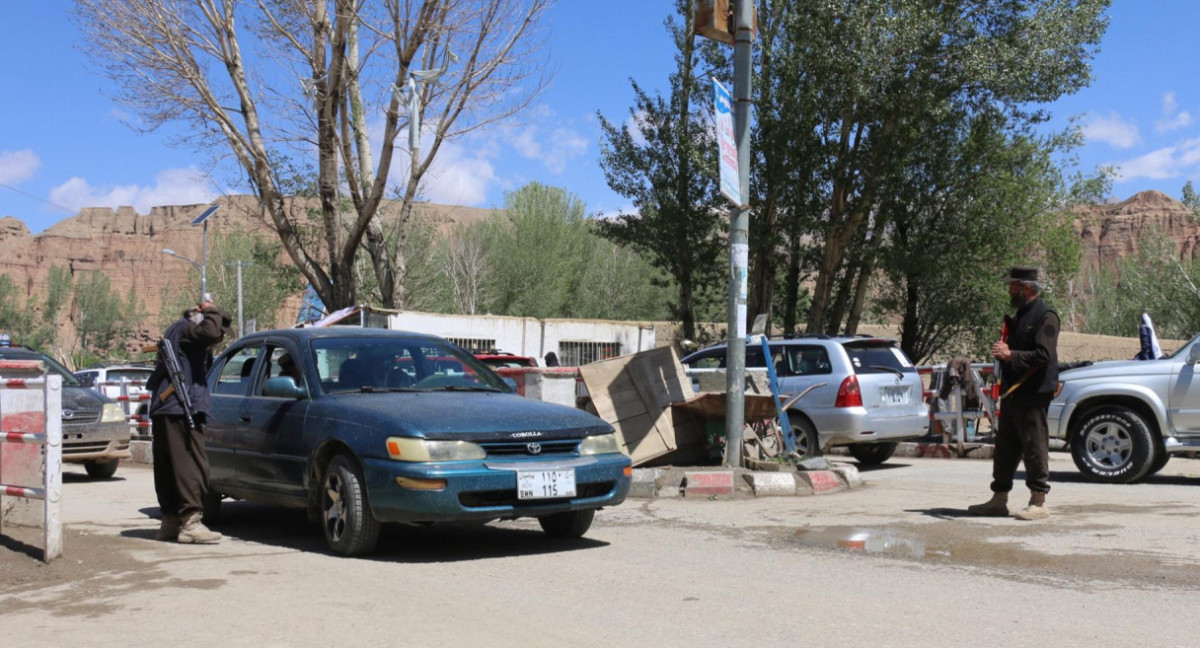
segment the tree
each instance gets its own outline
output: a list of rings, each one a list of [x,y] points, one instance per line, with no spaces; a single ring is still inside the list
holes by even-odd
[[[281,305],[289,298],[300,294],[303,288],[300,274],[294,266],[279,261],[282,253],[280,244],[257,235],[240,232],[216,233],[213,239],[207,266],[208,272],[207,286],[215,304],[234,319],[234,328],[237,329],[238,288],[237,283],[238,263],[242,263],[242,318],[244,322],[254,321],[258,330],[274,329],[279,323],[278,314]],[[184,310],[196,304],[194,287],[200,283],[198,273],[194,268],[189,270],[190,282],[186,285],[169,288],[163,300],[164,307],[159,325],[163,329],[180,316]],[[237,331],[238,335],[244,335],[247,331]]]
[[[331,310],[356,303],[354,261],[365,237],[385,307],[404,307],[407,227],[422,184],[444,142],[517,113],[539,94],[545,83],[536,28],[549,0],[274,0],[249,4],[228,0],[76,0],[75,13],[89,53],[117,88],[117,99],[140,115],[145,131],[180,122],[185,130],[179,141],[236,161],[293,262]],[[315,162],[321,234],[316,247],[303,237],[307,206],[290,201],[280,161],[289,153]],[[392,183],[393,164],[401,185],[396,192],[398,232],[390,249],[377,220]],[[409,160],[394,160],[402,127],[423,124],[409,143]],[[436,82],[409,84],[414,75],[435,78]],[[382,141],[371,143],[367,129],[382,132]]]
[[[1182,188],[1181,195],[1181,202],[1192,210],[1192,220],[1200,220],[1200,196],[1196,192],[1191,181],[1189,179]]]
[[[130,337],[135,325],[141,318],[141,308],[132,289],[124,300],[112,287],[108,276],[100,272],[88,272],[79,278],[75,291],[71,316],[77,333],[76,344],[71,355],[77,366],[82,366],[96,358],[104,358],[123,347]]]
[[[687,18],[682,26],[669,17],[665,24],[677,43],[676,68],[670,78],[670,97],[650,96],[632,79],[636,103],[630,110],[632,126],[615,124],[598,114],[603,132],[600,163],[610,188],[632,201],[635,212],[597,222],[598,232],[611,241],[638,251],[673,281],[678,291],[671,313],[681,320],[684,337],[694,338],[698,294],[724,275],[720,261],[724,245],[719,235],[722,221],[717,206],[716,150],[707,103],[700,102],[708,83],[695,71],[702,55],[692,31],[691,1],[677,0],[676,11]]]
[[[1200,262],[1181,262],[1179,251],[1166,232],[1156,231],[1140,238],[1135,252],[1112,268],[1103,268],[1090,286],[1091,294],[1087,304],[1087,333],[1132,337],[1137,335],[1142,312],[1150,314],[1158,334],[1163,337],[1185,339],[1195,335],[1200,326]]]
[[[787,37],[799,46],[780,51],[786,57],[778,69],[803,71],[796,89],[815,116],[817,147],[802,159],[815,165],[821,224],[814,234],[821,249],[807,325],[809,332],[836,332],[855,316],[860,284],[870,277],[874,255],[861,247],[869,231],[888,232],[878,206],[889,197],[885,188],[897,185],[888,174],[904,173],[904,158],[912,146],[919,146],[927,128],[940,120],[947,109],[953,114],[1002,113],[1007,134],[1018,135],[1046,119],[1046,114],[1023,106],[1048,102],[1084,87],[1089,79],[1089,61],[1107,24],[1103,14],[1109,0],[1026,0],[998,3],[930,3],[917,0],[835,0],[794,3],[796,8],[785,16]]]

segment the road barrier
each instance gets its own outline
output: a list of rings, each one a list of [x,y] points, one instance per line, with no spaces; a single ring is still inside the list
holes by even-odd
[[[2,533],[5,516],[10,513],[5,497],[42,500],[43,560],[47,563],[62,556],[61,496],[62,492],[62,377],[54,374],[47,375],[41,361],[0,361],[0,374],[7,377],[0,379],[0,533]],[[41,488],[28,486],[37,472],[41,473]],[[35,467],[37,462],[29,460],[39,454],[44,461],[39,472]],[[41,446],[40,452],[28,452],[25,447]]]
[[[108,395],[106,387],[117,387],[120,393],[112,398],[121,404],[131,429],[131,433],[134,438],[147,439],[150,435],[151,422],[148,415],[138,414],[138,408],[133,404],[148,403],[153,396],[145,389],[147,380],[132,380],[123,378],[116,381],[97,381],[92,388],[103,394]]]
[[[939,389],[934,389],[935,384],[939,386],[946,380],[951,380],[946,364],[917,367],[918,373],[928,380],[928,388],[923,395],[930,406],[931,427],[934,422],[942,422],[945,430],[945,422],[952,422],[960,455],[964,452],[965,443],[968,439],[968,430],[972,432],[971,437],[978,430],[981,420],[987,418],[993,430],[997,429],[999,409],[997,405],[999,397],[999,384],[991,378],[994,369],[992,363],[971,363],[974,380],[969,382],[957,379],[952,381],[944,406],[933,407],[939,400]],[[966,403],[973,400],[979,404],[978,409],[966,409]],[[968,393],[967,389],[973,389],[973,393]],[[943,431],[943,437],[949,436]]]

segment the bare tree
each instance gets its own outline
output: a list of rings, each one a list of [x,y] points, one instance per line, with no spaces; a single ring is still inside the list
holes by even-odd
[[[484,223],[466,226],[459,226],[447,242],[447,247],[442,258],[443,274],[450,280],[454,303],[455,313],[475,315],[482,300],[483,286],[488,271],[489,263]]]
[[[236,160],[292,259],[330,309],[355,304],[354,258],[365,237],[385,307],[404,308],[407,261],[403,241],[423,182],[443,142],[512,116],[532,102],[547,82],[537,26],[550,0],[76,0],[75,13],[90,56],[115,84],[117,99],[140,115],[144,131],[179,122],[185,133],[178,142]],[[316,171],[315,194],[319,202],[319,236],[306,236],[310,224],[303,208],[292,210],[286,163],[291,158],[307,160]],[[395,199],[397,236],[385,236],[377,219],[388,198]],[[421,125],[407,143],[400,137],[413,118]],[[436,81],[413,84],[412,79],[436,77]],[[408,156],[393,158],[407,144]]]

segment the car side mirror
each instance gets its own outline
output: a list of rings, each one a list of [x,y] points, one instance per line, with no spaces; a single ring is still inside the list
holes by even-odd
[[[1194,365],[1200,362],[1200,343],[1194,344],[1190,347],[1186,362],[1189,364]]]
[[[307,396],[307,390],[301,385],[297,385],[294,379],[289,376],[279,376],[268,380],[264,388],[264,395],[269,397],[288,398],[303,398]]]

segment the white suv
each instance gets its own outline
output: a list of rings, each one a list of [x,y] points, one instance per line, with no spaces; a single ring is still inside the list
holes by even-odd
[[[146,381],[152,373],[152,367],[130,365],[92,366],[78,371],[73,375],[80,380],[83,386],[91,388],[112,399],[120,402],[127,417],[134,415],[141,416],[145,414],[149,400],[142,400],[148,392],[145,387]]]
[[[899,441],[924,436],[929,429],[929,413],[923,398],[923,383],[915,367],[893,340],[880,338],[808,336],[767,341],[782,398],[812,389],[789,409],[788,416],[800,454],[818,456],[825,447],[848,444],[848,450],[860,463],[870,465],[882,463],[891,457]],[[720,344],[691,354],[681,359],[691,375],[706,369],[724,369],[726,365],[726,345]],[[761,341],[746,344],[746,369],[766,368]]]

